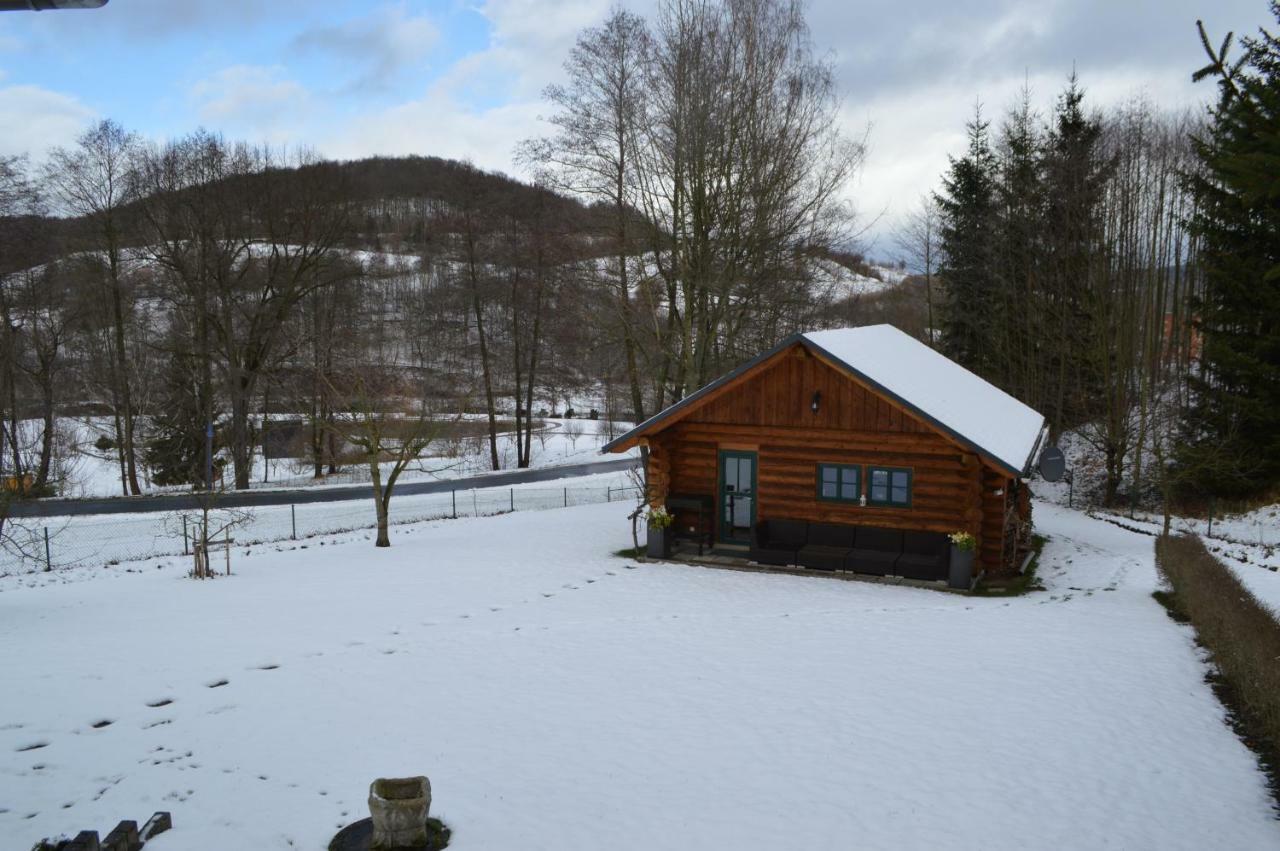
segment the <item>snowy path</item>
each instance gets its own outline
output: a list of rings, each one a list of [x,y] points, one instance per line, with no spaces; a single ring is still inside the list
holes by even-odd
[[[1037,524],[1052,537],[1041,568],[1050,591],[1010,600],[956,597],[929,591],[810,578],[631,563],[606,554],[627,544],[626,506],[608,505],[427,524],[397,529],[394,549],[376,552],[362,537],[288,552],[262,546],[236,563],[237,576],[201,584],[178,579],[178,566],[122,576],[102,569],[87,581],[31,588],[0,580],[0,847],[25,848],[38,837],[173,810],[176,830],[154,843],[157,851],[220,847],[321,849],[338,827],[364,814],[368,780],[379,775],[426,772],[435,785],[436,811],[454,826],[456,849],[571,849],[1260,848],[1280,846],[1280,830],[1255,761],[1224,724],[1187,629],[1171,622],[1149,595],[1156,582],[1149,539],[1047,504],[1036,504]]]

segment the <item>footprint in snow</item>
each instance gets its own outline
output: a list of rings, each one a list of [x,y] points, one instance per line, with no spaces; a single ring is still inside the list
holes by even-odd
[[[261,665],[256,669],[263,671],[267,671],[279,669],[280,665],[273,663]]]
[[[225,678],[222,678],[217,680],[209,682],[205,684],[207,688],[217,688],[225,686],[229,684],[229,680]]]
[[[161,698],[156,700],[150,701],[145,704],[150,708],[159,708],[170,705],[175,701],[171,698]]]
[[[94,729],[103,729],[115,723],[112,719],[101,719],[92,723],[91,726]]]
[[[28,752],[44,748],[48,746],[50,742],[43,741],[39,741],[17,748],[15,752]]]

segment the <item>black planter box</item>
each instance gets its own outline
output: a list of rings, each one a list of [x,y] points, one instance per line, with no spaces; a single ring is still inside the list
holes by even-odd
[[[646,555],[651,558],[660,559],[670,558],[672,551],[672,537],[670,528],[658,528],[650,526],[647,531]]]

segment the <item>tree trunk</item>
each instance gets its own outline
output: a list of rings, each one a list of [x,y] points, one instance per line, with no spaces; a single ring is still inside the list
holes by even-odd
[[[470,249],[469,268],[469,276],[471,287],[471,299],[473,312],[476,323],[488,420],[488,438],[492,470],[501,470],[497,444],[496,407],[488,347],[488,342],[485,330],[482,304],[479,291],[478,272],[476,268],[475,248],[473,244]]]
[[[42,400],[43,430],[38,470],[34,485],[35,494],[40,494],[48,484],[51,464],[55,424],[54,407],[54,393],[52,381],[52,377],[48,376],[42,383]]]
[[[123,424],[118,435],[127,492],[131,495],[141,495],[137,474],[134,416],[128,369],[128,359],[125,338],[125,321],[119,271],[119,249],[113,223],[109,218],[107,226],[108,254],[113,330],[113,377],[116,385],[119,402],[118,414]]]
[[[369,464],[375,507],[377,530],[375,547],[390,547],[389,532],[389,512],[390,488],[384,489],[381,477],[381,469],[378,452],[373,452],[369,457]]]
[[[231,381],[231,435],[230,448],[232,457],[234,476],[234,487],[238,490],[250,489],[251,483],[252,442],[250,434],[249,415],[249,391],[243,378]]]

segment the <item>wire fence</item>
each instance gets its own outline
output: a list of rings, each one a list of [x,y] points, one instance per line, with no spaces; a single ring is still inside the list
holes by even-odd
[[[110,566],[124,562],[189,554],[194,540],[198,511],[119,515],[94,515],[50,518],[12,523],[5,529],[6,545],[0,552],[0,575],[86,566]],[[623,473],[596,484],[558,487],[526,486],[479,488],[393,498],[390,509],[390,523],[394,526],[431,520],[498,515],[518,511],[546,510],[617,501],[637,501],[640,491]],[[366,499],[237,509],[233,512],[242,518],[231,533],[236,547],[376,528],[372,496]],[[225,518],[233,510],[213,510]],[[212,520],[211,526],[217,528],[224,521]]]

